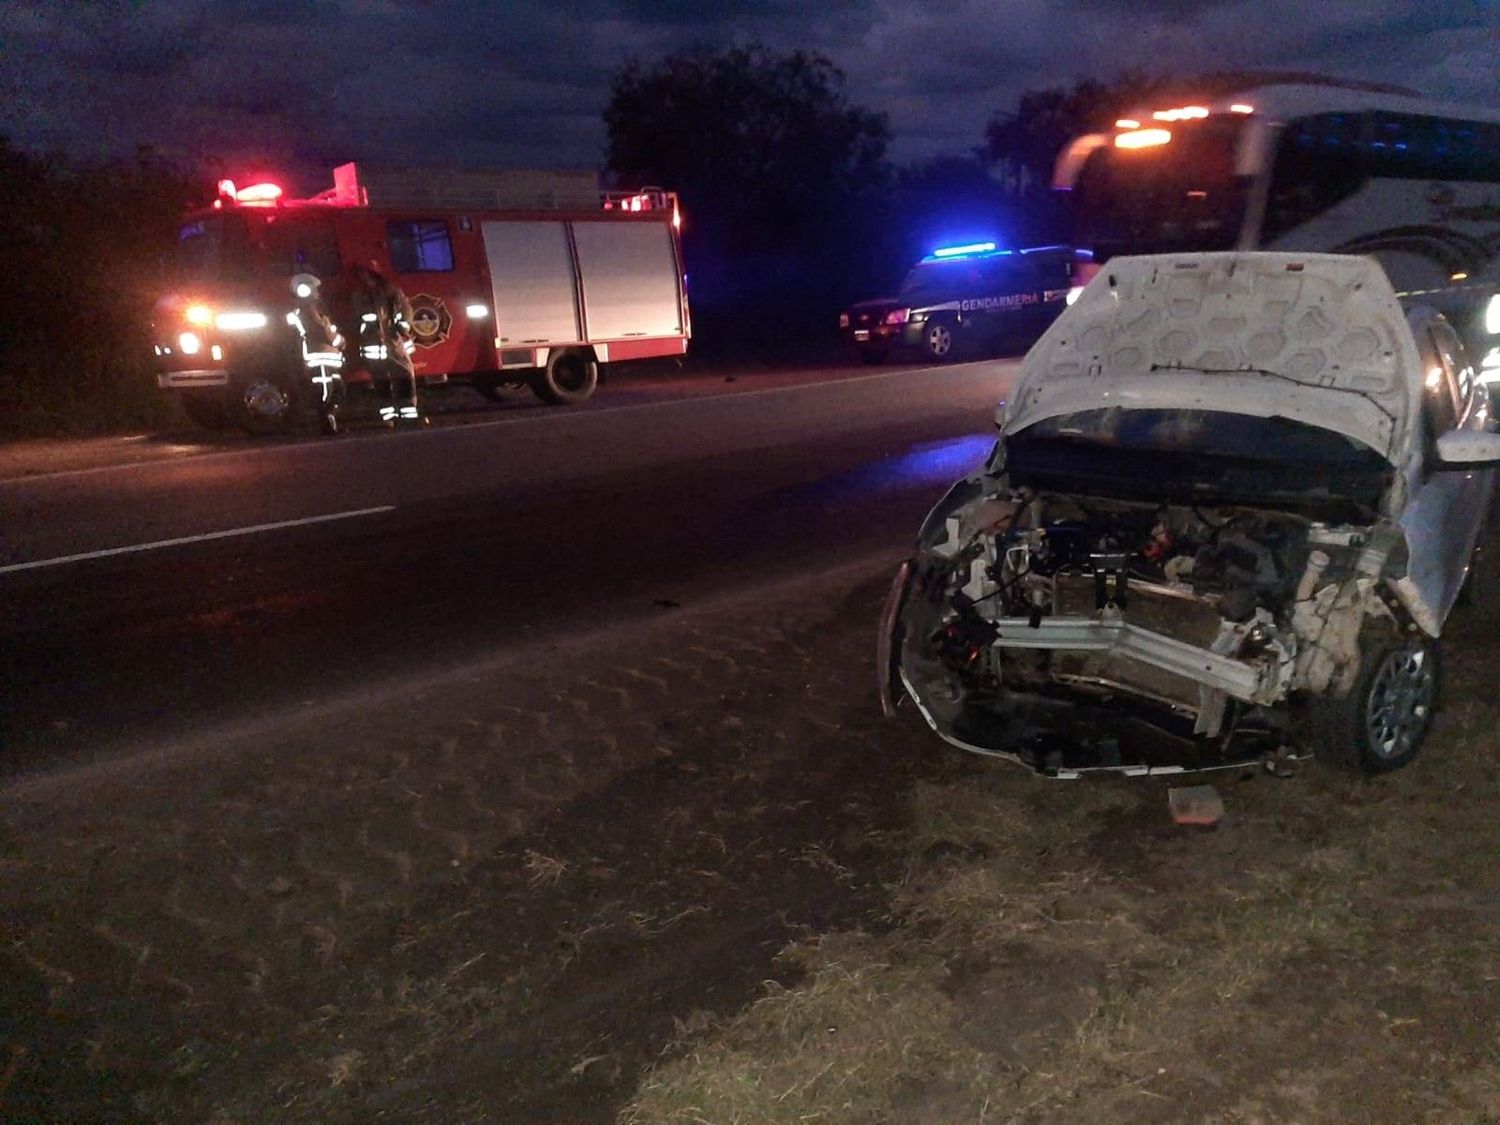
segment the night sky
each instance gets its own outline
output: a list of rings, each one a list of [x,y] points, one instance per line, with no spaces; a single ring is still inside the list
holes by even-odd
[[[826,54],[847,73],[850,100],[889,115],[897,160],[965,151],[982,141],[984,121],[1022,91],[1174,60],[1174,72],[1251,68],[1294,69],[1406,85],[1443,100],[1500,104],[1500,4],[1487,0],[1429,0],[1425,3],[1360,0],[957,0],[931,5],[910,0],[431,0],[253,0],[243,3],[170,0],[5,0],[0,12],[0,131],[28,149],[58,149],[79,156],[126,153],[144,142],[177,159],[221,161],[232,174],[250,162],[317,170],[345,160],[486,166],[581,166],[601,163],[605,140],[600,116],[612,71],[629,56],[648,62],[676,50],[761,42],[774,49],[809,48]]]

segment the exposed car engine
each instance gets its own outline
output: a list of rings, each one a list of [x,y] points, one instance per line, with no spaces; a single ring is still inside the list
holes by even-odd
[[[1103,703],[1136,702],[1174,713],[1191,735],[1226,741],[1262,720],[1278,731],[1285,718],[1265,710],[1298,690],[1345,690],[1359,668],[1359,634],[1368,614],[1391,616],[1391,607],[1373,592],[1401,539],[1360,527],[1326,524],[1291,513],[1248,508],[1160,505],[1022,491],[975,500],[949,515],[913,577],[913,602],[927,610],[908,613],[905,675],[921,677],[926,663],[934,676],[923,695],[948,711],[968,743],[1012,742],[1017,694],[1091,698]]]

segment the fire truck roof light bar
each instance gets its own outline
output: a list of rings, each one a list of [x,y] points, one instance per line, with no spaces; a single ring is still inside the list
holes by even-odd
[[[217,183],[218,197],[215,205],[221,205],[226,199],[234,203],[245,204],[272,204],[280,201],[284,193],[280,186],[271,182],[260,182],[239,189],[232,179],[222,179]]]
[[[278,201],[283,196],[283,190],[279,185],[268,182],[254,184],[238,190],[235,194],[235,199],[241,203],[266,203]]]

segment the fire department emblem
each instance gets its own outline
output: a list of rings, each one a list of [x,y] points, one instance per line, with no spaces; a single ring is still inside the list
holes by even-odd
[[[441,344],[448,339],[452,328],[452,317],[442,299],[429,294],[417,294],[409,299],[414,313],[412,321],[415,346],[429,348]]]

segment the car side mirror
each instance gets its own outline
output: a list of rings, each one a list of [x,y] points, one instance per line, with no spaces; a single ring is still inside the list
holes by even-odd
[[[1500,468],[1500,434],[1480,431],[1452,430],[1437,438],[1437,461],[1434,468],[1440,471],[1468,471],[1493,468]]]

